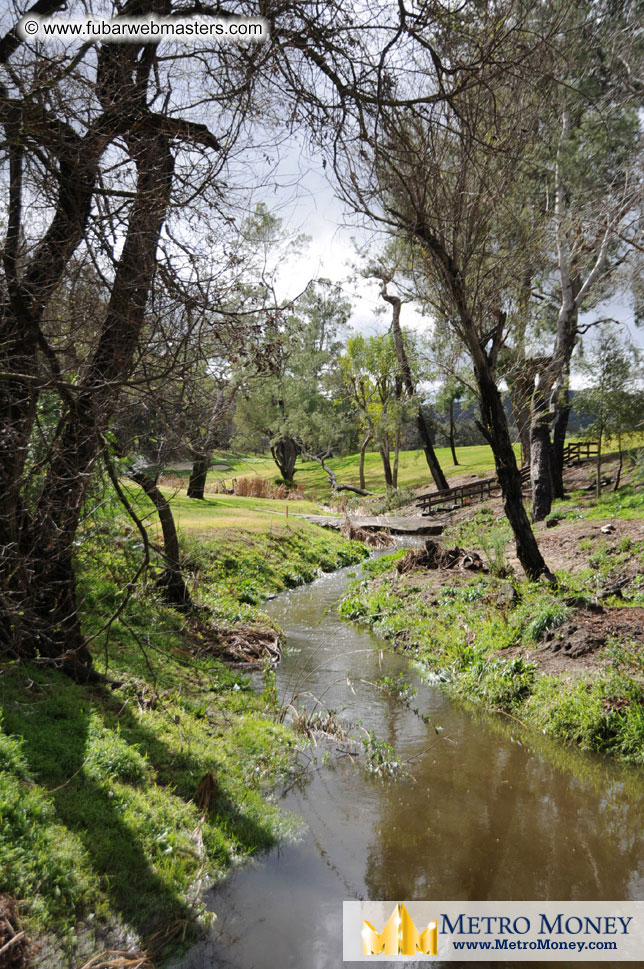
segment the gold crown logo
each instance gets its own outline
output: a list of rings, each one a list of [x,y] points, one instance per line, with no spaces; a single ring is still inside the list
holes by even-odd
[[[421,953],[427,955],[437,955],[437,922],[431,922],[420,934],[404,904],[400,903],[395,908],[381,934],[367,920],[363,921],[362,938],[364,955],[376,955],[383,952],[388,955],[407,955],[411,956]]]

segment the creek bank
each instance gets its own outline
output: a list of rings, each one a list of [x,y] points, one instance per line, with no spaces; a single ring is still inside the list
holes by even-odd
[[[280,812],[270,793],[289,770],[298,739],[280,723],[269,679],[262,694],[254,690],[249,676],[213,655],[206,630],[165,605],[151,581],[138,589],[114,617],[141,553],[124,517],[116,511],[91,524],[77,553],[85,633],[90,637],[96,668],[107,671],[118,687],[79,685],[53,669],[7,662],[0,671],[0,854],[3,866],[3,890],[19,901],[19,916],[31,941],[31,964],[38,969],[75,969],[99,950],[118,950],[119,958],[143,957],[144,951],[164,951],[178,939],[185,940],[209,918],[202,901],[203,890],[256,853],[274,845],[290,831],[294,822]],[[215,540],[187,540],[182,551],[190,567],[193,598],[222,630],[277,628],[258,608],[268,596],[365,557],[365,547],[305,524],[274,528],[263,531],[219,531]]]
[[[346,619],[366,623],[398,649],[415,658],[426,675],[457,699],[476,702],[493,712],[502,713],[562,743],[609,754],[636,764],[644,764],[644,594],[644,540],[629,537],[608,551],[607,541],[600,533],[589,544],[585,538],[576,543],[577,570],[558,573],[558,587],[503,577],[508,569],[488,542],[489,569],[482,568],[479,556],[459,548],[438,550],[435,542],[428,551],[390,555],[364,567],[370,578],[353,584],[341,604],[339,613]],[[479,522],[490,532],[490,522],[478,512]],[[460,532],[472,534],[471,522]],[[467,571],[473,562],[477,571]]]

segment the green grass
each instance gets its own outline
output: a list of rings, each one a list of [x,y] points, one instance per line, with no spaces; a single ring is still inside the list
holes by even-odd
[[[6,664],[0,671],[0,856],[3,889],[20,900],[27,931],[37,937],[46,930],[56,936],[63,948],[57,966],[80,965],[78,926],[84,923],[83,952],[91,951],[91,927],[122,925],[141,938],[178,920],[206,921],[199,890],[243,859],[271,846],[295,826],[266,795],[291,768],[295,736],[281,725],[270,689],[258,695],[246,675],[223,664],[212,655],[208,623],[184,617],[162,604],[151,581],[137,589],[107,630],[106,621],[123,601],[123,590],[141,555],[139,536],[107,503],[87,523],[78,551],[79,585],[86,634],[90,637],[97,670],[106,672],[116,685],[83,686],[46,667]],[[313,578],[318,571],[361,559],[365,548],[314,526],[275,526],[269,515],[263,532],[257,520],[244,532],[220,527],[216,538],[200,544],[192,531],[184,543],[188,563],[199,575],[198,596],[221,624],[263,621],[254,605],[268,594]],[[197,788],[207,774],[216,782],[209,810],[196,802]]]
[[[636,764],[644,764],[644,670],[637,646],[619,641],[604,650],[605,662],[601,671],[562,677],[540,673],[534,664],[513,653],[504,657],[504,649],[541,643],[545,635],[565,622],[571,612],[564,601],[568,597],[592,599],[597,579],[595,569],[560,575],[558,589],[542,583],[501,581],[493,575],[449,577],[443,586],[414,585],[413,573],[402,582],[394,572],[385,570],[398,556],[380,558],[370,582],[354,582],[339,609],[345,619],[366,623],[417,660],[421,668],[458,700],[478,703],[488,710],[506,713],[561,743],[606,753]],[[597,564],[603,577],[607,578],[625,556],[643,555],[644,543],[636,542]],[[632,601],[639,601],[640,594],[635,592]]]
[[[213,529],[226,529],[233,533],[238,527],[250,532],[271,532],[278,534],[289,528],[301,529],[307,526],[296,518],[299,514],[313,515],[322,513],[319,504],[308,500],[294,500],[264,499],[227,495],[207,494],[203,500],[188,499],[183,492],[164,487],[162,491],[170,502],[178,532],[206,535]],[[156,518],[152,505],[137,485],[129,481],[121,484],[140,510],[152,519]]]
[[[228,452],[217,452],[212,460],[216,464],[226,464],[229,470],[213,469],[208,474],[208,484],[223,480],[229,488],[233,477],[254,476],[276,479],[280,474],[272,459],[262,456],[234,455]],[[457,448],[458,466],[454,466],[449,448],[436,448],[436,454],[447,478],[465,475],[485,476],[494,473],[494,461],[490,447],[486,445]],[[416,488],[421,487],[434,488],[423,450],[400,452],[398,483],[400,487]],[[302,485],[308,495],[317,500],[327,500],[331,493],[328,477],[317,462],[297,460],[295,482]],[[330,459],[327,464],[335,473],[340,484],[359,484],[359,453]],[[379,492],[385,492],[384,475],[380,455],[375,452],[368,452],[365,459],[365,480],[367,489]],[[187,479],[189,471],[173,472]],[[520,447],[516,444],[515,449],[519,458]],[[251,502],[257,503],[258,499],[245,499]]]
[[[636,485],[626,484],[616,492],[612,491],[610,486],[605,488],[598,501],[593,493],[583,492],[572,493],[569,499],[555,501],[548,519],[557,521],[586,519],[591,520],[603,520],[612,518],[626,520],[640,520],[644,518],[644,492]]]

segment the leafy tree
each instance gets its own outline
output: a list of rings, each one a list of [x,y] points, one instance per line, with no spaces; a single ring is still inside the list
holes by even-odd
[[[267,439],[272,455],[285,483],[292,487],[297,457],[304,452],[327,452],[340,444],[347,430],[347,415],[334,398],[334,386],[337,382],[337,365],[342,345],[340,336],[349,318],[352,305],[343,297],[340,287],[323,279],[311,284],[289,310],[272,314],[265,329],[265,337],[270,343],[270,356],[267,352],[267,372],[247,382],[245,391],[238,403],[235,418],[237,430],[236,440],[239,445],[259,449]]]
[[[96,43],[52,52],[21,37],[16,24],[29,5],[19,0],[0,40],[0,125],[4,134],[0,159],[7,198],[0,264],[0,542],[4,558],[0,584],[0,647],[11,656],[36,657],[59,664],[76,676],[93,676],[90,652],[83,636],[76,598],[74,546],[84,503],[122,395],[151,348],[150,302],[158,291],[187,307],[204,293],[198,256],[218,251],[222,228],[235,221],[235,181],[248,199],[248,172],[239,170],[262,147],[270,157],[269,132],[305,125],[321,150],[331,155],[339,129],[377,124],[380,107],[401,100],[387,82],[388,70],[407,73],[400,51],[422,46],[424,31],[395,6],[356,9],[314,0],[293,4],[222,3],[219,16],[265,16],[270,32],[264,44],[221,44],[196,37],[194,45]],[[74,258],[95,267],[103,284],[102,303],[63,345],[49,332],[50,308]],[[41,397],[52,390],[58,398],[59,418],[36,489],[28,460]],[[172,1],[128,0],[105,5],[105,15],[185,14],[185,5]],[[68,9],[64,0],[38,0],[33,9],[45,17]],[[163,318],[155,319],[154,339],[167,343],[169,363],[174,343]],[[426,88],[414,98],[445,97]],[[73,357],[84,362],[77,370],[68,364]]]
[[[567,61],[558,65],[555,75],[560,83],[549,91],[541,118],[542,143],[535,156],[537,175],[552,202],[546,205],[541,278],[531,280],[542,307],[533,315],[537,326],[555,335],[551,352],[535,360],[538,382],[532,386],[531,458],[533,504],[532,520],[541,520],[550,512],[553,482],[555,496],[563,496],[563,449],[570,408],[568,392],[571,358],[579,336],[589,325],[580,327],[578,315],[612,294],[620,283],[618,272],[631,254],[639,233],[637,206],[641,190],[642,134],[638,111],[640,97],[634,97],[620,76],[621,71],[613,72],[629,43],[625,32],[607,18],[595,17],[595,6],[581,5],[571,16],[578,40]]]
[[[360,334],[353,335],[347,341],[345,351],[339,362],[346,399],[359,417],[362,429],[375,444],[381,456],[386,487],[397,488],[398,461],[403,420],[418,409],[415,401],[405,397],[393,335],[389,333],[384,335],[366,337]],[[361,457],[361,487],[365,486],[362,466],[364,448]],[[390,455],[393,448],[394,462],[392,467]],[[407,357],[411,356],[407,345]]]

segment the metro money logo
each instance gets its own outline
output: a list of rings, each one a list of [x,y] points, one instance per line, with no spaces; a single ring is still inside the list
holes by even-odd
[[[437,956],[437,921],[430,922],[422,932],[418,931],[411,917],[404,904],[398,903],[382,931],[378,932],[370,922],[364,920],[362,931],[363,955],[377,955],[383,953],[387,955],[406,955],[411,956],[419,954]]]

